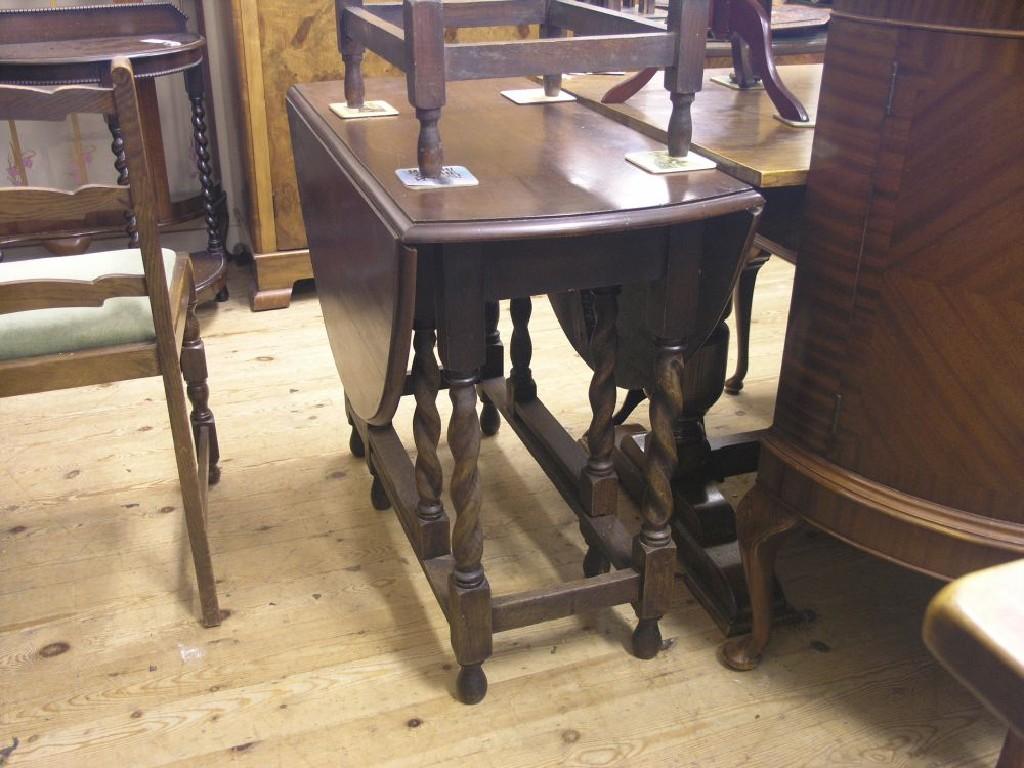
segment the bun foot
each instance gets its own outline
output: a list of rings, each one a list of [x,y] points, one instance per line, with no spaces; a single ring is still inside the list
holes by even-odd
[[[719,646],[717,656],[720,663],[727,668],[736,671],[749,671],[755,669],[761,662],[761,653],[751,654],[751,636],[745,636],[728,640]]]
[[[361,437],[357,429],[353,426],[351,429],[349,440],[349,447],[352,455],[358,458],[365,458],[365,446]]]
[[[591,546],[588,549],[583,561],[583,573],[585,578],[592,578],[603,573],[607,573],[610,569],[610,563],[599,548]]]
[[[501,419],[500,414],[497,408],[492,402],[485,400],[481,411],[480,419],[481,429],[483,434],[488,437],[493,436],[498,433],[501,425]]]
[[[488,685],[486,676],[480,664],[462,666],[457,676],[456,687],[458,697],[461,702],[468,705],[473,705],[482,701],[486,694]]]
[[[662,648],[663,642],[658,623],[658,619],[640,619],[632,637],[633,654],[640,659],[653,659]]]
[[[391,507],[391,503],[386,493],[383,485],[377,476],[374,474],[371,490],[371,501],[374,508],[379,511],[383,511],[387,510]]]

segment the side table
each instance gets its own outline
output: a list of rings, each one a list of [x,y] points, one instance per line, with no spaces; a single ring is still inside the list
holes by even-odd
[[[215,296],[222,300],[227,298],[225,237],[227,228],[227,199],[215,177],[203,63],[206,49],[205,38],[186,29],[187,18],[171,3],[139,4],[0,11],[0,82],[28,85],[60,85],[104,82],[109,76],[111,59],[121,55],[131,59],[144,107],[145,135],[157,182],[157,200],[161,227],[201,217],[205,220],[208,242],[206,251],[191,254],[201,300]],[[190,116],[201,189],[200,195],[183,201],[170,201],[153,78],[182,73],[191,108]],[[125,229],[133,241],[132,223],[99,217],[84,222],[79,234],[87,247],[89,236]],[[0,231],[0,244],[46,239],[47,222],[32,222],[10,231]],[[120,127],[114,122],[109,123],[118,182],[126,183],[127,173]]]

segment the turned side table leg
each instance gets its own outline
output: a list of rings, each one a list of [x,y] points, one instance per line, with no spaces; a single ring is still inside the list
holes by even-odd
[[[414,358],[412,368],[413,391],[416,404],[413,419],[413,434],[416,447],[415,480],[418,496],[416,511],[417,525],[415,536],[416,551],[420,561],[449,553],[448,529],[442,501],[443,473],[437,450],[441,431],[441,421],[436,402],[441,380],[440,372],[434,353],[436,335],[434,329],[417,329],[414,334]]]
[[[488,379],[502,376],[504,368],[504,349],[498,327],[500,312],[500,304],[496,301],[487,301],[485,305],[485,328],[486,362],[481,378]],[[482,407],[481,412],[481,428],[485,436],[493,436],[499,431],[501,422],[499,411],[493,402],[481,392]]]
[[[657,338],[654,383],[649,409],[652,428],[648,443],[644,473],[646,492],[641,508],[642,527],[634,542],[633,554],[635,566],[642,576],[641,598],[635,606],[639,621],[633,636],[633,648],[635,655],[641,658],[653,658],[661,648],[662,642],[658,622],[669,607],[673,582],[676,551],[668,523],[673,511],[673,492],[671,482],[677,467],[676,445],[673,427],[682,410],[683,340]]]
[[[589,390],[592,419],[587,435],[589,457],[580,477],[581,498],[584,507],[591,516],[612,515],[617,510],[618,480],[613,464],[614,438],[614,415],[616,400],[615,373],[617,350],[616,324],[618,311],[618,287],[595,289],[594,308],[597,322],[591,342],[594,370]]]
[[[108,126],[112,139],[111,150],[114,155],[115,161],[114,165],[118,175],[116,183],[124,187],[129,183],[128,166],[123,133],[116,115],[107,115]],[[136,218],[134,211],[128,210],[125,214],[126,231],[129,239],[129,247],[135,248],[139,247],[139,237]]]
[[[775,561],[785,535],[797,525],[798,519],[782,507],[774,503],[756,483],[741,501],[736,510],[737,536],[750,595],[752,615],[752,631],[750,635],[729,640],[720,647],[719,658],[725,666],[738,671],[747,671],[757,667],[770,637],[772,625],[774,574]]]
[[[508,399],[514,409],[515,404],[528,402],[536,398],[537,388],[530,366],[532,358],[532,343],[529,333],[529,322],[532,312],[532,302],[530,297],[513,298],[510,303],[510,315],[513,325],[510,347],[511,370],[507,383]]]
[[[725,392],[735,396],[742,390],[745,376],[749,368],[750,330],[752,317],[752,308],[755,285],[759,271],[771,255],[763,249],[755,248],[752,252],[736,286],[733,299],[733,311],[737,342],[737,364],[735,372],[725,383]]]
[[[226,258],[223,236],[210,152],[205,102],[205,84],[201,67],[193,67],[185,71],[186,90],[191,106],[191,122],[205,217],[205,223],[208,237],[207,254],[219,263],[218,271],[222,268]],[[227,289],[222,277],[216,300],[221,301],[227,300]]]
[[[481,665],[492,653],[491,594],[481,561],[483,550],[483,535],[480,519],[482,500],[478,468],[481,433],[476,410],[476,373],[446,372],[453,409],[447,437],[455,462],[451,482],[451,497],[457,516],[452,537],[454,568],[449,580],[449,615],[453,648],[461,668],[457,680],[457,693],[462,703],[475,704],[482,700],[487,691],[487,680]]]

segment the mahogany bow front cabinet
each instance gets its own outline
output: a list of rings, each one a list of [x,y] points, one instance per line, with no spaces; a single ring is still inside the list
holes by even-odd
[[[657,150],[661,145],[574,102],[519,106],[500,96],[499,89],[525,85],[522,80],[449,84],[445,121],[446,155],[478,176],[479,186],[412,190],[400,183],[395,166],[414,163],[419,125],[404,100],[405,82],[378,78],[374,94],[404,108],[398,116],[341,121],[329,107],[344,98],[342,83],[319,83],[293,88],[288,100],[303,208],[324,318],[355,431],[350,444],[357,455],[365,455],[374,478],[373,504],[394,507],[448,622],[460,672],[456,689],[464,703],[477,703],[487,690],[482,664],[491,654],[492,634],[611,605],[632,603],[639,618],[632,649],[641,658],[652,658],[662,646],[658,626],[674,585],[675,549],[669,528],[676,457],[673,423],[682,407],[682,370],[717,327],[726,311],[763,199],[749,187],[716,170],[666,175],[649,174],[625,161],[626,152]],[[492,597],[483,564],[479,454],[481,434],[498,430],[500,412],[579,517],[581,531],[589,547],[582,579],[530,592]],[[589,391],[593,415],[584,451],[543,405],[531,372],[530,296],[574,289],[594,289],[597,323],[592,351],[596,364]],[[653,428],[644,475],[647,492],[639,506],[640,532],[626,526],[637,510],[626,510],[613,465],[617,295],[624,286],[644,286],[648,297],[645,322],[653,350],[651,410]],[[446,438],[455,462],[449,485],[456,518],[451,534],[441,495],[444,480],[437,452],[442,424],[435,403],[439,388],[448,388],[454,406]],[[413,466],[391,423],[402,393],[415,395]],[[503,346],[497,332],[498,300],[511,299],[511,374],[505,378]],[[485,405],[478,420],[477,392]]]
[[[754,606],[754,635],[725,645],[724,660],[737,669],[755,665],[768,639],[771,610],[768,591],[781,535],[802,519],[869,552],[943,579],[1024,556],[1024,354],[1024,160],[1020,148],[1024,119],[1024,4],[1007,0],[930,2],[843,0],[833,12],[808,184],[805,220],[773,425],[763,443],[756,485],[737,510],[739,537]]]

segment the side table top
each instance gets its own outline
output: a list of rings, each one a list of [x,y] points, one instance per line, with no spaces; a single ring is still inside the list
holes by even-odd
[[[711,69],[705,71],[703,90],[697,94],[692,110],[693,122],[693,142],[697,151],[717,161],[721,169],[743,181],[762,188],[805,185],[809,168],[814,132],[812,128],[792,127],[776,120],[774,106],[764,89],[742,91],[711,82],[712,77],[728,76],[732,69]],[[605,75],[565,77],[562,88],[578,97],[595,110],[663,142],[671,109],[659,75],[627,102],[619,104],[601,104],[601,97],[619,80]],[[783,81],[804,105],[813,121],[817,112],[822,69],[820,64],[779,66]]]
[[[594,112],[578,102],[517,105],[500,95],[499,90],[528,86],[528,81],[517,79],[449,83],[440,129],[448,163],[467,167],[477,178],[480,186],[417,191],[403,187],[394,170],[415,167],[418,124],[407,99],[405,79],[375,78],[367,83],[367,98],[388,100],[401,113],[395,117],[342,120],[330,111],[329,104],[344,100],[342,82],[324,82],[295,86],[287,95],[293,120],[302,120],[345,174],[352,178],[398,239],[410,244],[478,241],[579,234],[676,223],[752,208],[760,199],[750,187],[717,170],[659,176],[647,173],[624,160],[625,153],[664,149],[664,144]],[[663,90],[660,95],[668,109],[669,97]]]
[[[51,40],[0,44],[0,65],[52,65],[97,62],[108,62],[120,55],[134,60],[142,58],[161,57],[196,50],[201,51],[204,45],[204,38],[198,34],[186,32],[168,32],[149,35],[99,37],[74,40]]]
[[[203,36],[187,31],[187,17],[171,2],[151,2],[146,4],[66,6],[54,8],[0,9],[0,82],[45,85],[99,82],[109,74],[109,63],[118,56],[131,58],[136,78],[156,77],[181,71],[196,66],[203,61],[205,42]]]

